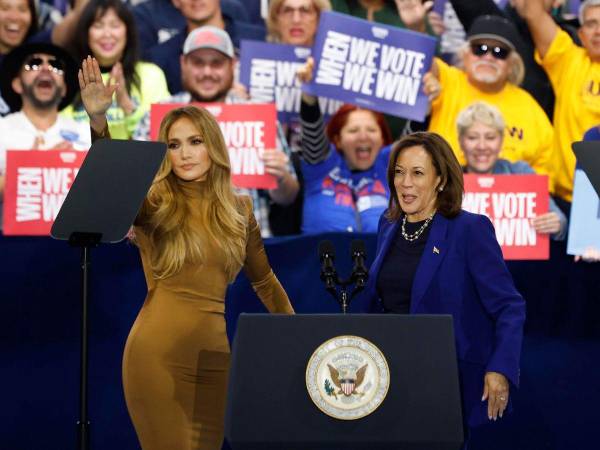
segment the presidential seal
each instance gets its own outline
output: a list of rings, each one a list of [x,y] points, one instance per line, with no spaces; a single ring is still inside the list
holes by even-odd
[[[386,397],[390,381],[389,367],[383,354],[373,343],[361,337],[348,335],[333,338],[325,342],[316,349],[309,360],[306,371],[306,383],[309,396],[318,408],[326,414],[337,419],[346,420],[353,420],[365,417],[377,409]]]

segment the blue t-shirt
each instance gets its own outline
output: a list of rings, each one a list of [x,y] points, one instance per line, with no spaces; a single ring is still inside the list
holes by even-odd
[[[387,146],[381,149],[372,167],[364,171],[351,171],[342,155],[332,145],[328,159],[315,165],[302,161],[302,171],[305,185],[304,190],[303,222],[302,227],[303,233],[316,233],[336,231],[359,232],[377,232],[379,218],[388,205],[389,191],[387,184],[387,167],[390,154],[391,146]]]

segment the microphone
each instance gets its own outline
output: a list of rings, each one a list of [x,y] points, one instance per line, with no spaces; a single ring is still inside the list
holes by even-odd
[[[368,271],[365,265],[366,253],[365,245],[363,240],[356,239],[351,242],[351,257],[353,261],[353,266],[351,278],[356,284],[356,288],[363,288],[365,285],[368,278]]]
[[[321,273],[320,277],[325,283],[327,289],[335,289],[335,284],[337,280],[337,273],[334,266],[335,254],[335,249],[332,242],[328,240],[324,240],[319,242],[318,248],[319,256],[321,263]]]

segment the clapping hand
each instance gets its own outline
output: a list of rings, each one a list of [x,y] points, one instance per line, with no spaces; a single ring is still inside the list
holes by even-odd
[[[113,65],[108,82],[108,85],[116,85],[116,100],[119,107],[124,111],[125,115],[131,115],[135,110],[135,105],[130,96],[127,90],[127,84],[124,75],[122,65],[119,61]]]
[[[106,112],[112,103],[113,95],[118,88],[118,84],[110,84],[110,80],[105,84],[102,79],[102,75],[97,60],[89,55],[83,62],[78,74],[82,103],[90,119],[90,123],[92,127],[97,133],[101,133],[106,127]]]

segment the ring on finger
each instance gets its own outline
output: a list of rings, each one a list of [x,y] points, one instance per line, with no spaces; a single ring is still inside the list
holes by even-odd
[[[501,396],[498,398],[502,401],[506,401],[506,397],[502,396]]]

